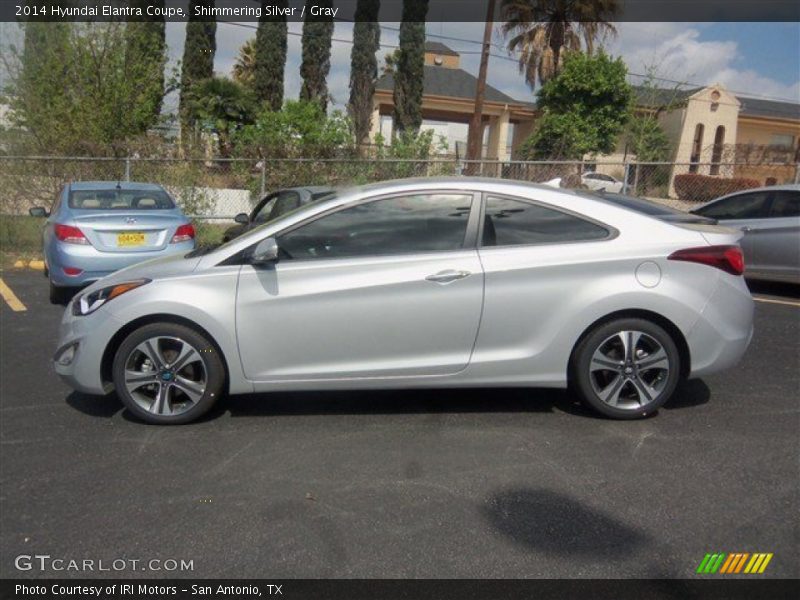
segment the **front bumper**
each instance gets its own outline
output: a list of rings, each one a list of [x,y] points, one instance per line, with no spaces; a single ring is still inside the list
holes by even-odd
[[[64,382],[75,390],[89,394],[104,395],[113,390],[113,384],[102,381],[101,366],[104,352],[114,334],[124,325],[109,313],[101,309],[91,315],[80,317],[73,316],[71,303],[66,310],[60,326],[58,348],[53,358],[55,371]],[[72,359],[66,364],[59,362],[69,348],[74,348]]]

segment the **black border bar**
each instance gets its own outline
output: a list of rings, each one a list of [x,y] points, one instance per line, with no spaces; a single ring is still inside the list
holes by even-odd
[[[673,580],[667,579],[645,580],[598,579],[504,580],[386,580],[323,579],[271,580],[186,580],[87,579],[1,580],[0,585],[0,599],[74,600],[88,598],[99,598],[103,600],[182,600],[192,598],[235,598],[239,599],[270,598],[293,600],[329,599],[334,600],[420,600],[430,598],[438,600],[474,600],[572,598],[590,598],[594,600],[691,599],[736,600],[740,598],[772,600],[794,599],[800,596],[800,579],[750,579],[743,577]],[[211,594],[198,594],[193,586],[211,589]],[[217,593],[220,586],[224,588],[241,588],[235,592]],[[38,588],[39,593],[31,592],[31,588]]]
[[[796,0],[619,0],[620,11],[613,21],[621,22],[800,22],[800,3]],[[129,21],[152,20],[152,15],[135,16],[105,15],[104,9],[127,8],[131,4],[126,0],[0,0],[0,20],[5,22],[30,20],[55,22],[63,20],[92,21],[125,20]],[[431,22],[483,22],[486,17],[487,0],[429,0],[426,21]],[[262,0],[215,0],[215,8],[232,12],[228,14],[218,14],[214,18],[219,21],[259,21],[255,11],[262,8]],[[401,21],[403,0],[381,0],[379,17],[381,22]],[[187,21],[189,17],[189,0],[165,0],[164,4],[172,13],[164,18],[168,21]],[[341,21],[353,21],[357,0],[331,0],[323,6],[331,5],[338,10],[334,18]],[[303,21],[306,0],[287,0],[291,13],[286,17],[290,21]],[[266,5],[273,8],[280,3],[275,0],[267,0]],[[69,13],[69,9],[79,9],[78,14]],[[195,20],[212,20],[210,16]],[[498,11],[501,4],[499,0],[496,5]]]

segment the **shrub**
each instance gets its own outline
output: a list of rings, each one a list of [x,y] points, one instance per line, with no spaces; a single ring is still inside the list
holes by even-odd
[[[723,178],[690,173],[675,175],[674,185],[677,196],[681,200],[702,202],[709,201],[718,197],[741,190],[755,188],[761,185],[758,180],[749,178]]]

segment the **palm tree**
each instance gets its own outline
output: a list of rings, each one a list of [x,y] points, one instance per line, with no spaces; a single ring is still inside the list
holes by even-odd
[[[233,78],[236,82],[246,86],[251,86],[253,83],[255,70],[256,54],[256,42],[255,38],[251,38],[240,47],[239,52],[233,67]]]
[[[544,83],[556,75],[561,69],[565,52],[586,50],[587,54],[592,54],[597,40],[617,33],[610,22],[619,10],[619,0],[502,0],[501,11],[505,22],[501,28],[505,36],[511,36],[508,45],[509,52],[519,52],[519,69],[532,89],[538,81]]]

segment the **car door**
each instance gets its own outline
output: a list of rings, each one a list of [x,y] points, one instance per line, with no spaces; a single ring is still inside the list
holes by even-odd
[[[487,194],[479,250],[485,277],[485,295],[480,330],[470,368],[477,376],[484,369],[494,377],[503,374],[510,379],[521,375],[528,380],[535,375],[546,381],[558,380],[563,377],[563,359],[550,351],[568,315],[563,308],[571,306],[570,294],[584,284],[588,274],[604,268],[596,259],[606,241],[616,235],[612,229],[585,217],[527,199]]]
[[[722,198],[695,211],[695,214],[717,219],[719,224],[742,230],[745,234],[740,243],[745,259],[746,270],[761,270],[762,266],[763,236],[769,223],[769,208],[773,192],[769,190],[760,190],[753,192],[746,192]]]
[[[800,191],[786,190],[776,190],[771,200],[768,218],[757,224],[758,228],[749,233],[755,239],[757,246],[758,267],[764,274],[797,279],[800,275]]]
[[[375,198],[339,208],[279,233],[276,238],[281,253],[278,262],[267,267],[241,266],[236,305],[236,329],[245,376],[254,381],[282,381],[382,377],[430,376],[454,374],[467,366],[475,342],[483,299],[483,273],[474,243],[479,196],[466,192],[436,192]]]

